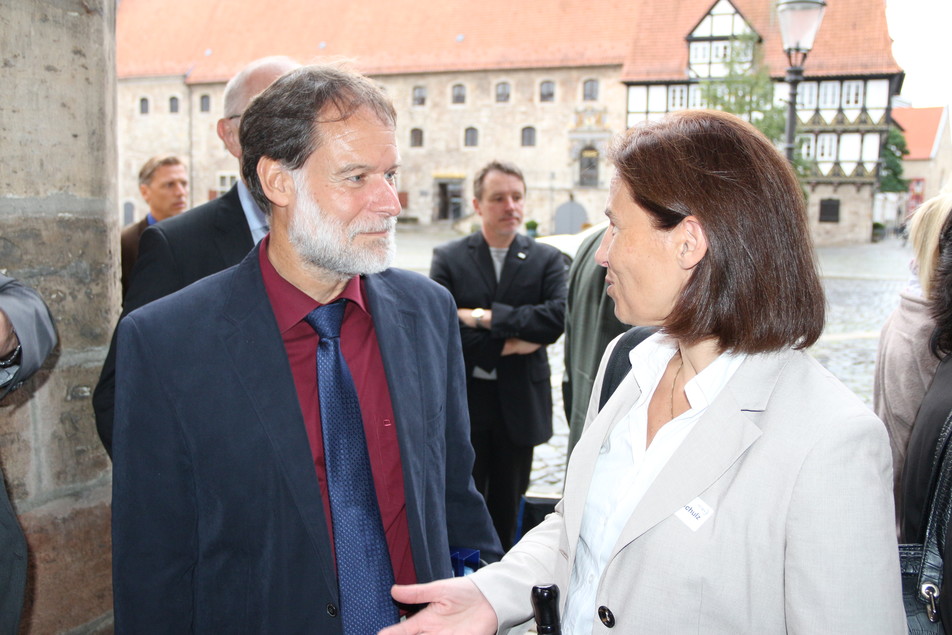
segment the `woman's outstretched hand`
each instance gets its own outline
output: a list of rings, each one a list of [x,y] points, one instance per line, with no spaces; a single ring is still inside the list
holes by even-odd
[[[422,584],[392,587],[392,596],[396,601],[407,604],[427,604],[426,607],[405,621],[380,631],[380,635],[414,635],[418,634],[437,635],[490,635],[496,632],[498,622],[494,611],[486,599],[474,584],[463,577]]]

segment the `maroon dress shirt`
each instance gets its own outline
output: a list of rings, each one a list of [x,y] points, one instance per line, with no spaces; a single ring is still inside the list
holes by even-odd
[[[395,420],[383,363],[372,319],[365,298],[362,278],[354,277],[339,296],[348,300],[341,329],[341,347],[354,381],[360,405],[373,477],[396,584],[410,584],[416,581],[410,544],[402,470]],[[320,304],[279,275],[267,256],[270,235],[262,240],[259,256],[265,288],[285,346],[305,425],[331,537],[333,532],[325,469],[316,368],[317,334],[303,318]]]

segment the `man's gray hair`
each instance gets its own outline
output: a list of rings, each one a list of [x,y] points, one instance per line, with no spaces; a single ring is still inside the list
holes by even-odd
[[[282,76],[252,101],[241,120],[239,139],[242,149],[241,167],[243,178],[256,202],[266,214],[270,214],[271,204],[264,192],[257,173],[257,166],[262,156],[278,161],[288,170],[298,170],[322,143],[321,124],[344,121],[361,108],[367,107],[385,124],[395,128],[396,113],[392,103],[383,90],[367,77],[335,66],[315,65],[301,67]]]

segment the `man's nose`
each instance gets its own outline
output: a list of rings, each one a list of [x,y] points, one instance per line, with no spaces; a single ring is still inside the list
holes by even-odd
[[[375,191],[374,210],[392,216],[398,215],[402,210],[402,205],[400,204],[399,197],[395,185],[386,181]]]

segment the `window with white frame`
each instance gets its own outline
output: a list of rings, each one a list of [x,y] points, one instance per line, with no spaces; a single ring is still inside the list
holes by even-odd
[[[710,59],[710,54],[711,46],[709,41],[700,41],[698,42],[691,42],[689,50],[690,52],[690,63],[707,63]]]
[[[452,86],[452,93],[451,102],[454,104],[464,104],[466,101],[466,89],[464,85],[460,84],[456,84]]]
[[[837,154],[837,135],[833,133],[822,133],[817,136],[816,147],[816,159],[819,161],[832,161],[836,160]]]
[[[816,108],[817,102],[817,82],[801,82],[798,87],[797,100],[797,107],[803,109],[812,109]]]
[[[705,108],[706,106],[700,84],[693,84],[688,87],[688,108],[694,109]]]
[[[722,62],[728,60],[731,54],[731,41],[716,41],[711,43],[712,49],[712,60],[716,62]]]
[[[418,128],[413,128],[410,132],[410,147],[422,147],[424,143],[424,134],[422,129]]]
[[[842,93],[842,104],[844,108],[857,108],[862,106],[863,102],[863,81],[859,80],[851,80],[843,82]]]
[[[815,158],[815,135],[807,134],[805,135],[799,135],[797,138],[800,150],[800,156],[804,159],[811,160]]]
[[[478,130],[474,127],[466,127],[464,134],[464,146],[469,147],[474,147],[478,146]]]
[[[819,108],[824,109],[831,109],[839,107],[839,97],[840,83],[837,81],[825,81],[820,83],[819,88]]]
[[[687,106],[687,86],[683,85],[673,85],[668,87],[668,110],[673,111],[685,109]]]

